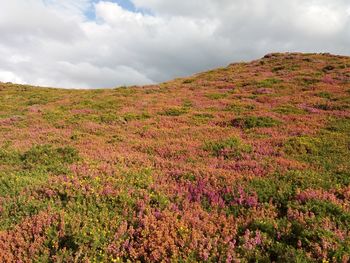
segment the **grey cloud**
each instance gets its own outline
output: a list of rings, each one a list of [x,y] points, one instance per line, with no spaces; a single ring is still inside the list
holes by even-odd
[[[52,39],[53,40],[65,42],[69,42],[83,37],[82,31],[75,21],[65,18],[62,13],[60,17],[56,11],[47,8],[42,4],[37,1],[30,0],[26,1],[20,0],[10,0],[12,1],[1,0],[0,3],[1,8],[0,11],[0,22],[1,44],[7,43],[4,40],[12,41],[12,43],[23,44],[31,44],[31,41]]]
[[[44,0],[0,0],[0,80],[10,80],[42,85],[79,88],[114,87],[119,85],[144,84],[163,81],[176,77],[190,74],[237,61],[254,59],[268,52],[281,51],[328,52],[350,55],[350,4],[345,0],[326,1],[278,0],[191,0],[184,1],[170,0],[132,0],[136,7],[148,11],[144,13],[132,13],[111,2],[101,1],[94,3],[90,0]],[[92,6],[96,11],[96,21],[90,21],[83,15]]]

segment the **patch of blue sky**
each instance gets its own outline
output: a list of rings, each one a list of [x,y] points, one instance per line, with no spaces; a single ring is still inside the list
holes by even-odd
[[[124,9],[133,12],[138,12],[144,14],[151,14],[149,11],[141,9],[136,8],[132,1],[128,0],[103,0],[103,1],[105,1],[115,3],[122,7]],[[90,8],[85,12],[85,16],[90,20],[95,20],[96,18],[95,16],[94,3],[98,3],[98,2],[102,1],[102,0],[92,0]]]

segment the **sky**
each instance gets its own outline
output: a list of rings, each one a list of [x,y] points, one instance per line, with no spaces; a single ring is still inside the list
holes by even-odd
[[[226,65],[235,62],[257,59],[270,52],[326,52],[350,56],[350,0],[184,0],[116,0],[112,1],[90,0],[0,0],[0,81],[66,88],[109,88],[127,85],[143,85],[156,83]]]

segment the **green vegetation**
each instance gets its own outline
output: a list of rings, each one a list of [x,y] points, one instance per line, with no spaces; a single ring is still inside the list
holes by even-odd
[[[149,119],[151,116],[151,115],[147,113],[143,113],[139,114],[134,113],[130,112],[132,113],[128,113],[123,116],[124,120],[128,121],[143,120]]]
[[[235,127],[239,127],[245,129],[258,128],[267,127],[271,127],[276,126],[281,124],[281,122],[277,120],[270,117],[252,116],[248,116],[244,117],[239,117],[232,120],[231,124]]]
[[[303,114],[307,113],[303,110],[294,106],[290,105],[284,105],[279,107],[278,107],[274,109],[273,108],[273,112],[279,113],[284,115],[297,114]]]
[[[214,156],[219,157],[223,157],[226,158],[224,159],[241,157],[242,153],[246,153],[251,152],[252,148],[250,146],[243,143],[237,138],[233,137],[225,140],[206,142],[203,148],[204,148],[205,151],[211,152]]]
[[[332,98],[332,94],[331,94],[328,92],[321,92],[317,94],[317,96],[323,98],[327,99],[331,99]]]
[[[327,111],[338,110],[345,110],[350,108],[350,105],[346,104],[339,104],[323,103],[319,103],[321,104],[317,104],[316,103],[315,108]]]
[[[223,93],[213,93],[211,94],[206,94],[206,97],[210,99],[216,100],[226,98],[227,96],[227,94]]]
[[[274,53],[249,63],[236,63],[224,68],[157,85],[138,87],[122,87],[110,90],[62,90],[0,83],[0,262],[253,262],[348,262],[350,258],[350,114],[349,72],[350,58],[322,54]]]
[[[282,82],[282,80],[274,78],[270,78],[263,80],[259,82],[258,81],[258,86],[263,87],[269,88],[270,87],[275,86],[273,85],[278,84]]]
[[[256,108],[255,105],[247,104],[233,103],[235,104],[228,105],[225,109],[226,111],[230,111],[236,113],[236,114],[240,114],[249,111],[247,112],[252,111]]]
[[[175,108],[171,108],[165,109],[162,113],[161,111],[160,115],[169,116],[180,116],[186,113],[187,113],[187,109],[186,108],[174,107]]]
[[[189,84],[195,81],[193,80],[195,79],[185,79],[183,82],[183,84]]]
[[[61,148],[54,148],[50,145],[39,145],[33,147],[27,151],[23,154],[22,154],[20,158],[23,165],[24,169],[31,169],[29,170],[35,169],[42,168],[49,172],[52,172],[56,174],[63,173],[65,172],[64,166],[67,164],[71,164],[79,160],[78,151],[72,147],[68,146]]]

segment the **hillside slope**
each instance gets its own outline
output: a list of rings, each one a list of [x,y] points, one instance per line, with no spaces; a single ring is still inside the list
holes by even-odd
[[[248,63],[236,63],[223,68],[153,86],[120,88],[108,90],[61,90],[0,83],[0,262],[123,262],[128,260],[146,262],[193,262],[197,261],[218,262],[323,262],[349,262],[350,255],[350,58],[325,54],[288,54],[268,54],[264,58]]]

